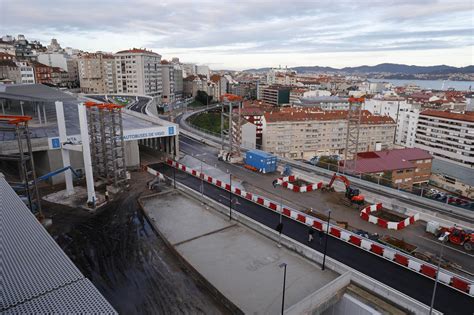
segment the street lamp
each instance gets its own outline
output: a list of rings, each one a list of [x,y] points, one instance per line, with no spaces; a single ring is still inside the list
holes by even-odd
[[[232,220],[232,175],[233,174],[229,173],[229,177],[230,181],[229,180],[230,185],[229,194],[229,220]]]
[[[198,158],[202,156],[203,156],[207,153],[202,153],[204,154],[193,154],[193,157],[197,158],[200,162],[200,171],[201,185],[200,189],[201,193],[201,202],[204,206],[204,198],[203,194],[204,186],[203,182],[204,178],[203,173],[203,162],[205,162],[205,160],[203,159]]]
[[[322,270],[325,270],[325,263],[327,248],[327,244],[329,236],[329,229],[330,221],[331,211],[329,208],[328,213],[328,215],[327,226],[325,240],[324,250],[322,266]]]
[[[447,241],[450,234],[449,232],[445,232],[442,236],[437,239],[440,240],[442,244],[441,243],[440,255],[437,267],[437,271],[436,278],[433,290],[431,301],[429,314],[431,315],[433,310],[435,297],[436,293],[437,285],[439,281],[439,276],[440,268],[443,252],[445,245],[446,241]]]
[[[281,263],[279,266],[280,268],[284,268],[283,286],[282,298],[281,313],[282,315],[284,314],[285,296],[286,278],[286,274],[287,264],[285,263]]]
[[[280,194],[280,207],[279,224],[277,230],[279,233],[279,237],[277,247],[281,248],[281,242],[282,230],[283,226],[282,219],[283,208],[282,199],[282,194]],[[274,188],[276,188],[277,182],[277,180],[274,180],[272,184],[273,184]]]

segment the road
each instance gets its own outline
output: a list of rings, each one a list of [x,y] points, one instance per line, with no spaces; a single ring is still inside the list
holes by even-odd
[[[425,304],[430,304],[434,281],[372,254],[359,249],[335,238],[329,237],[327,255],[337,260]],[[472,314],[474,307],[474,299],[444,285],[438,285],[435,305],[436,309],[446,314]],[[233,207],[233,211],[237,211],[271,228],[275,228],[280,220],[278,214],[238,196],[234,196],[238,201]],[[302,223],[283,217],[283,234],[322,253],[323,247],[317,242],[307,243],[307,235],[308,227]],[[176,180],[199,192],[201,183],[199,179],[181,171],[176,171]],[[228,204],[223,196],[223,190],[213,185],[204,182],[204,195],[224,204]],[[162,164],[156,164],[151,167],[171,177],[173,172],[170,166]]]
[[[368,222],[360,219],[358,211],[348,208],[345,204],[341,202],[342,197],[336,193],[324,193],[320,192],[302,193],[295,193],[287,189],[279,187],[275,189],[271,183],[278,176],[275,174],[266,174],[256,173],[239,166],[217,160],[217,149],[211,147],[191,138],[181,135],[180,138],[180,149],[184,154],[197,156],[208,164],[213,165],[224,172],[228,170],[236,177],[244,180],[244,186],[249,190],[273,200],[282,200],[291,205],[296,209],[302,211],[311,208],[320,213],[324,208],[330,207],[333,212],[332,216],[335,220],[349,222],[350,228],[354,230],[360,229],[381,235],[390,235],[404,240],[418,247],[417,251],[423,253],[428,253],[437,254],[440,248],[439,243],[434,239],[429,239],[425,233],[425,227],[423,223],[419,222],[413,226],[400,231],[388,230]],[[454,269],[449,270],[456,272],[465,277],[473,279],[474,271],[474,266],[472,263],[474,255],[455,245],[447,244],[444,258],[459,265],[465,272]]]
[[[433,205],[429,205],[419,201],[415,200],[409,196],[405,197],[402,192],[397,192],[396,194],[372,187],[376,184],[367,182],[366,185],[364,181],[364,185],[359,185],[354,182],[352,186],[360,188],[364,191],[367,191],[389,199],[395,199],[405,206],[411,206],[418,207],[445,214],[447,216],[455,218],[474,225],[474,218],[463,215],[459,213],[456,213],[447,208],[444,204],[429,199],[425,200]],[[294,169],[317,174],[326,178],[330,178],[333,174],[326,174],[321,168],[295,161],[289,163]],[[175,121],[181,126],[179,127],[192,133],[196,132],[194,130],[182,121],[182,116],[178,116]],[[215,141],[211,136],[199,134],[199,136]],[[279,162],[282,164],[286,164],[286,162]],[[410,195],[406,191],[405,194]]]

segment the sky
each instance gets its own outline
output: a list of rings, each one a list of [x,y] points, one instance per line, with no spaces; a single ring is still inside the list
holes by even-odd
[[[301,0],[283,1],[255,0],[171,1],[161,0],[0,0],[0,35],[12,35],[23,34],[29,39],[39,40],[44,44],[48,44],[52,38],[57,38],[62,47],[72,47],[91,52],[100,50],[114,52],[135,47],[150,49],[162,55],[164,59],[179,57],[181,61],[209,65],[211,69],[225,69],[238,70],[265,67],[316,65],[337,67],[371,65],[387,62],[428,66],[442,64],[457,66],[474,65],[474,0],[317,0],[307,1]]]

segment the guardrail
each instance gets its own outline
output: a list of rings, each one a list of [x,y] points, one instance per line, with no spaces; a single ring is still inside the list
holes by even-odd
[[[169,159],[167,164],[191,175],[199,178],[224,190],[229,191],[243,198],[287,217],[300,223],[313,228],[319,231],[329,231],[329,235],[372,254],[392,262],[402,267],[431,279],[436,279],[438,273],[439,282],[464,294],[474,297],[474,282],[445,269],[440,269],[437,273],[437,267],[424,261],[382,244],[361,236],[337,226],[323,221],[286,206],[280,205],[278,203],[249,192],[244,191],[198,171],[190,168],[183,164]],[[159,172],[147,167],[148,172],[159,177]]]

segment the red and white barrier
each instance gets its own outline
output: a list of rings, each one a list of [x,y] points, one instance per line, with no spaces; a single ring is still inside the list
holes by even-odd
[[[371,214],[371,213],[379,211],[382,209],[382,203],[377,204],[368,206],[361,210],[360,217],[364,220],[370,222],[379,226],[385,228],[396,230],[400,230],[404,228],[409,225],[413,224],[420,219],[418,213],[403,220],[398,222],[388,221],[380,218]]]
[[[379,243],[363,237],[334,225],[329,224],[329,234],[350,244],[375,255],[379,256],[424,276],[435,279],[438,267]],[[285,206],[281,206],[271,200],[268,200],[262,197],[229,185],[204,174],[198,172],[172,160],[168,160],[167,164],[178,169],[204,180],[227,191],[231,190],[234,194],[274,211],[280,213],[285,216],[320,231],[326,232],[328,227],[327,223],[316,218],[305,214]],[[474,282],[468,279],[464,278],[444,269],[440,269],[439,274],[439,281],[444,284],[463,293],[474,297]],[[147,167],[147,171],[156,176],[162,176],[164,175],[148,167]],[[370,207],[377,206],[381,208],[381,205],[371,205]]]
[[[289,189],[295,192],[309,192],[317,190],[322,188],[323,184],[322,182],[307,185],[299,186],[292,183],[293,182],[294,182],[298,179],[296,175],[292,175],[290,176],[282,177],[277,179],[277,184]]]

